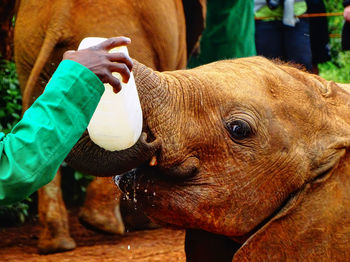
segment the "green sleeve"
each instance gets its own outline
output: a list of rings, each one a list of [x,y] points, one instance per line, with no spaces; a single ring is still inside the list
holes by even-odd
[[[0,134],[0,205],[12,203],[23,199],[52,180],[60,165],[86,128],[95,110],[104,90],[103,84],[93,72],[81,65],[71,60],[63,60],[47,85],[44,92],[25,113],[20,121],[8,135]]]

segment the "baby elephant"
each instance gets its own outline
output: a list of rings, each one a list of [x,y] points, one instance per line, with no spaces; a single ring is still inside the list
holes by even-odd
[[[144,134],[133,148],[120,152],[108,152],[98,151],[93,143],[85,137],[78,144],[68,159],[75,167],[89,173],[110,176],[124,172],[135,167],[132,171],[116,177],[119,187],[130,196],[138,207],[143,209],[158,224],[169,225],[188,229],[186,237],[186,253],[188,261],[350,261],[350,139],[350,86],[331,82],[288,65],[269,61],[259,57],[214,62],[194,69],[160,73],[153,71],[135,61],[134,72],[144,115]]]

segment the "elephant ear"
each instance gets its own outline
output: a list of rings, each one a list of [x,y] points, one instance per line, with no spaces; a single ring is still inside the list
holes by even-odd
[[[187,52],[187,56],[190,57],[193,52],[199,47],[199,40],[205,26],[206,8],[206,0],[182,0],[183,4],[186,22],[186,32]]]
[[[313,161],[310,179],[297,193],[293,194],[283,207],[261,228],[246,241],[235,255],[233,261],[350,261],[350,155],[346,150],[349,140],[339,139],[320,154]]]

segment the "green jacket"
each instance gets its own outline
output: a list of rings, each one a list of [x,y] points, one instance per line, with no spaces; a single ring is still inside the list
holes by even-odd
[[[9,204],[23,199],[51,181],[54,177],[59,167],[69,152],[84,132],[91,118],[104,91],[104,85],[93,72],[76,62],[69,60],[63,60],[47,85],[44,92],[25,113],[22,118],[9,134],[0,133],[0,205]]]
[[[199,55],[195,55],[191,57],[189,62],[188,67],[193,67],[219,60],[226,59],[244,57],[256,55],[255,40],[254,9],[254,0],[207,0],[207,6],[206,27],[202,35],[200,42],[200,50]]]

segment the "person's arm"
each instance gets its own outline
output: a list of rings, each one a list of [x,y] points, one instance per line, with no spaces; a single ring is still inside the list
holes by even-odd
[[[108,54],[108,50],[116,46],[129,43],[127,39],[118,38],[108,40],[96,47],[76,52],[66,52],[65,59],[59,66],[46,87],[44,92],[25,113],[22,119],[8,135],[0,134],[0,205],[8,204],[21,200],[52,180],[59,166],[85,130],[100,99],[104,90],[103,82],[109,82],[117,92],[120,88],[120,81],[112,76],[112,72],[118,72],[122,74],[124,80],[128,80],[132,64],[130,58],[120,53]]]
[[[94,73],[74,61],[64,60],[59,66],[43,93],[25,113],[22,120],[15,126],[11,133],[1,139],[0,144],[0,204],[5,204],[21,200],[52,180],[59,166],[86,128],[104,90],[104,86]]]

